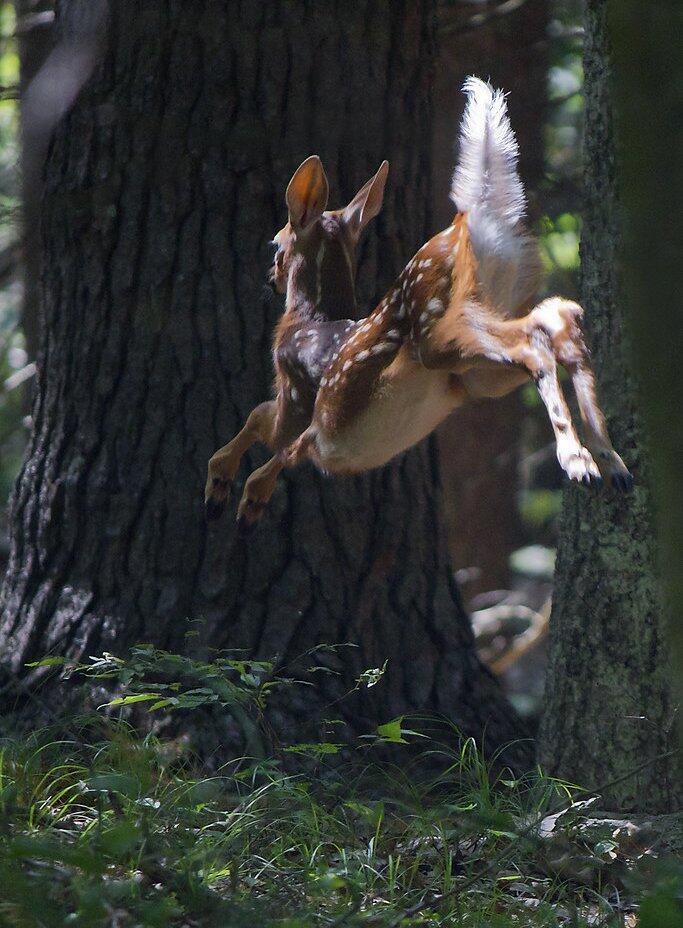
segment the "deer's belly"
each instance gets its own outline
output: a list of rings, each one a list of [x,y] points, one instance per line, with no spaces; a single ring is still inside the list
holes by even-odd
[[[355,473],[381,466],[428,435],[465,398],[462,389],[454,383],[452,375],[442,371],[430,371],[416,365],[393,376],[390,370],[376,387],[372,399],[366,408],[351,421],[340,428],[332,430],[321,427],[316,437],[313,457],[320,468],[332,473]]]

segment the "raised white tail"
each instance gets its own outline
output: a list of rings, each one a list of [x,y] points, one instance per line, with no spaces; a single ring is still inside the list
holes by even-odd
[[[488,304],[504,316],[513,314],[535,293],[540,268],[535,242],[525,231],[525,193],[517,169],[518,145],[510,123],[504,94],[476,77],[468,77],[463,88],[468,97],[460,134],[460,156],[452,179],[451,196],[458,210],[466,214],[470,235],[478,265],[478,280]]]

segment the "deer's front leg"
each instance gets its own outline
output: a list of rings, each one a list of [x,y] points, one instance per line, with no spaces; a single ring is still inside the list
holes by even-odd
[[[205,509],[207,519],[212,520],[218,518],[224,509],[232,488],[232,485],[242,457],[251,446],[258,441],[271,445],[275,429],[277,410],[277,401],[269,401],[261,404],[252,411],[242,429],[228,444],[216,451],[209,461],[207,482],[205,490]]]

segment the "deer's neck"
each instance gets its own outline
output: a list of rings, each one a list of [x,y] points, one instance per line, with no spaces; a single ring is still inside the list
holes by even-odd
[[[317,318],[332,321],[341,319],[354,318],[356,314],[356,303],[351,264],[342,247],[335,248],[328,244],[321,242],[315,250],[312,257],[298,255],[294,258],[288,281],[286,304],[287,311],[297,315],[303,319]]]

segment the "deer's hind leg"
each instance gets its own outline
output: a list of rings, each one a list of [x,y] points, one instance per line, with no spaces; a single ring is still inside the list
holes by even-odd
[[[558,360],[570,375],[585,432],[586,444],[594,458],[603,477],[617,490],[626,491],[632,486],[633,479],[625,464],[613,447],[608,432],[605,417],[597,398],[595,378],[590,361],[590,353],[586,345],[581,326],[583,311],[578,304],[553,296],[539,304],[532,312],[532,316],[550,333],[553,350]]]
[[[282,453],[278,453],[263,465],[251,473],[246,482],[237,513],[237,527],[240,534],[245,535],[249,533],[261,519],[275,488],[278,476],[285,466],[285,461]]]
[[[223,511],[230,495],[233,483],[242,457],[253,444],[260,441],[272,447],[277,421],[277,400],[262,403],[251,412],[240,432],[227,444],[214,453],[208,464],[208,474],[205,492],[205,508],[207,520],[217,519]]]
[[[248,534],[261,519],[275,488],[278,476],[284,468],[296,468],[307,456],[309,447],[314,440],[317,430],[315,425],[311,425],[290,444],[284,447],[262,466],[253,472],[246,482],[238,509],[237,518],[238,531],[242,534]]]
[[[422,363],[430,368],[447,367],[459,375],[467,391],[474,397],[501,396],[517,388],[527,376],[533,379],[547,411],[555,437],[557,457],[560,465],[570,479],[587,485],[601,483],[600,472],[591,454],[581,443],[575,429],[559,380],[556,359],[548,332],[530,316],[517,320],[501,320],[476,303],[467,303],[459,310],[443,316],[427,331],[422,333],[419,347]]]

